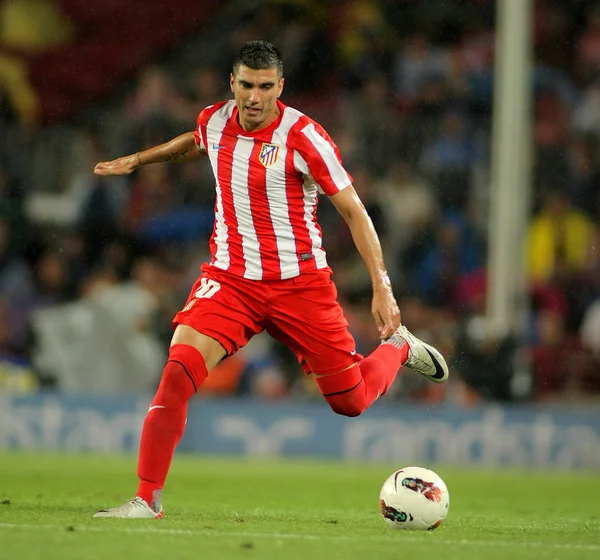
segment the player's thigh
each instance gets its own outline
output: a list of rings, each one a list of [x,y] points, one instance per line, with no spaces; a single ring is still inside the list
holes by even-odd
[[[348,323],[341,306],[337,300],[337,290],[326,271],[319,271],[294,280],[289,289],[282,290],[271,314],[268,332],[275,338],[286,344],[293,350],[305,371],[321,375],[333,373],[346,369],[360,360],[362,356],[356,352],[356,343],[348,328]]]
[[[172,326],[186,325],[198,333],[215,341],[224,349],[227,355],[232,355],[245,345],[253,335],[262,331],[263,304],[260,290],[247,285],[243,280],[237,282],[233,279],[205,272],[198,279],[192,288],[185,306],[174,317]],[[205,340],[197,339],[213,357],[218,354],[218,350]],[[193,337],[189,331],[184,331],[180,336]]]

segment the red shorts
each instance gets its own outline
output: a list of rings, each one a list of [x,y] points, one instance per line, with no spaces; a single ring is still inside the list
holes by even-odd
[[[306,373],[326,374],[338,372],[361,360],[362,356],[356,353],[355,342],[348,329],[348,323],[337,300],[337,290],[331,279],[331,272],[329,268],[303,274],[292,279],[272,281],[255,281],[238,277],[209,265],[203,265],[203,273],[195,283],[185,306],[173,319],[173,326],[184,324],[218,341],[230,356],[242,347],[255,335],[265,330],[274,338],[292,349]]]

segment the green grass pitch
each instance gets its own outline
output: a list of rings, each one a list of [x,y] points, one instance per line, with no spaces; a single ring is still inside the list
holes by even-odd
[[[165,519],[161,520],[128,520],[94,519],[90,516],[99,508],[121,504],[136,490],[135,456],[0,453],[0,556],[1,560],[56,559],[210,559],[359,560],[396,559],[443,560],[600,559],[600,479],[598,473],[469,469],[434,467],[447,483],[451,499],[449,516],[439,529],[429,532],[398,531],[387,528],[378,510],[378,489],[395,467],[300,460],[253,460],[233,458],[202,458],[177,454],[164,494]]]

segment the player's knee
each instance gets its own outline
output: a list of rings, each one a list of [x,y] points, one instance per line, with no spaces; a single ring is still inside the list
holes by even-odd
[[[367,408],[366,404],[355,398],[356,395],[348,394],[346,395],[338,395],[327,397],[325,397],[332,410],[337,414],[349,417],[356,417],[363,413]]]
[[[182,402],[186,402],[195,392],[195,387],[184,368],[180,363],[172,361],[168,361],[164,369],[155,400],[165,406]]]
[[[369,404],[366,398],[366,388],[358,365],[331,375],[316,378],[316,382],[321,392],[333,411],[337,414],[350,417],[355,417],[360,415],[367,409]]]
[[[176,379],[178,383],[190,383],[195,393],[206,378],[208,374],[205,361],[199,350],[192,346],[187,344],[177,344],[170,347],[167,363],[164,370],[163,377],[168,374]]]
[[[356,417],[362,414],[365,411],[361,408],[353,406],[343,406],[341,407],[333,408],[333,411],[337,414],[348,417]]]

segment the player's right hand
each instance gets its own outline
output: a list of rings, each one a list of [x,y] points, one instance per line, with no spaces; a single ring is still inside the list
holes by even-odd
[[[99,162],[94,169],[94,174],[103,176],[112,175],[126,175],[131,173],[139,167],[137,154],[126,156],[107,162]]]

